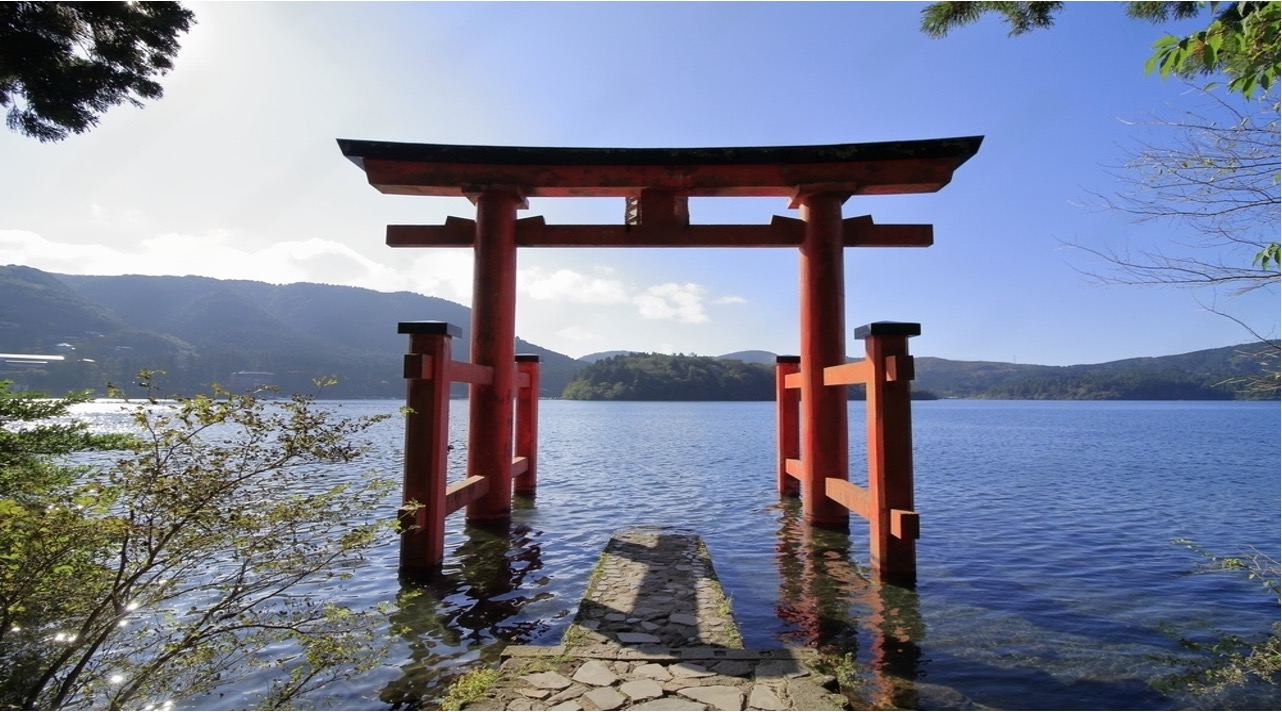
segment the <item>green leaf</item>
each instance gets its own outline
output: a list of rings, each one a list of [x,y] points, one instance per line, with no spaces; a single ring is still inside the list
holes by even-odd
[[[1254,92],[1256,88],[1256,77],[1251,74],[1247,74],[1232,80],[1229,84],[1230,90],[1240,93],[1244,96],[1249,98]]]
[[[1219,52],[1224,40],[1224,34],[1220,32],[1210,34],[1205,40],[1206,44],[1215,52]]]
[[[1162,56],[1162,52],[1155,52],[1145,63],[1144,68],[1145,74],[1152,74]]]
[[[1215,68],[1217,61],[1216,49],[1209,43],[1204,43],[1202,47],[1201,57],[1205,68],[1209,70]]]
[[[1268,245],[1255,256],[1252,264],[1263,269],[1269,269],[1270,264],[1273,264],[1275,268],[1282,268],[1282,246],[1275,242]]]

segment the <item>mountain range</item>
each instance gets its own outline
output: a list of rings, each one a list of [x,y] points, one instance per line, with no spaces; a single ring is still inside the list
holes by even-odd
[[[108,276],[59,275],[23,266],[0,266],[0,378],[13,379],[19,386],[54,393],[89,387],[101,393],[105,384],[128,385],[140,369],[166,371],[157,382],[164,394],[205,392],[213,382],[231,387],[272,383],[285,392],[312,392],[312,378],[332,375],[339,382],[323,394],[333,398],[401,398],[404,394],[400,360],[409,340],[396,332],[399,321],[438,320],[461,326],[463,337],[454,341],[454,359],[467,360],[470,309],[446,300],[407,292],[385,293],[362,288],[304,283],[284,285],[200,277]],[[1121,360],[1104,364],[1059,367],[918,357],[914,388],[943,397],[1062,398],[1244,398],[1245,393],[1231,384],[1270,372],[1252,355],[1259,345],[1245,345],[1164,357]],[[568,385],[593,363],[632,354],[625,351],[600,352],[577,359],[518,339],[516,352],[540,354],[542,397],[561,397]],[[741,351],[709,359],[770,366],[776,355],[767,351]]]
[[[464,338],[454,339],[453,358],[467,360],[470,308],[450,301],[406,292],[384,293],[360,288],[303,283],[284,285],[200,277],[106,276],[57,275],[26,267],[0,267],[0,354],[32,353],[63,356],[63,362],[10,366],[0,376],[14,378],[22,385],[50,392],[128,383],[140,368],[167,372],[158,382],[165,391],[180,393],[203,392],[213,383],[234,384],[233,374],[279,386],[283,392],[313,392],[312,379],[332,375],[339,382],[324,392],[328,398],[403,398],[402,361],[409,338],[396,332],[399,321],[438,320],[461,326]],[[540,355],[542,395],[557,396],[582,364],[572,358],[518,339],[516,352]]]

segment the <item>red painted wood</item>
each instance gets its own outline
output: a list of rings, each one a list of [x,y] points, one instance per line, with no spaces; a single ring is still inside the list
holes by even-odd
[[[873,366],[874,374],[867,387],[868,489],[873,510],[869,518],[870,566],[882,580],[908,585],[915,583],[916,575],[915,539],[919,530],[913,500],[911,421],[909,393],[910,383],[906,378],[889,380],[886,367],[887,362],[900,364],[896,368],[901,372],[909,361],[906,335],[883,336],[873,335],[865,339],[866,358]],[[894,510],[913,515],[906,520],[901,513],[896,527]],[[895,529],[906,536],[896,536]]]
[[[484,385],[492,383],[495,368],[467,362],[454,361],[450,363],[447,373],[451,382],[458,382],[471,384]]]
[[[844,244],[848,247],[928,247],[933,245],[933,226],[928,224],[897,224],[871,225],[864,227],[847,225]]]
[[[408,379],[417,379],[432,378],[432,373],[433,359],[431,355],[410,353],[404,356],[403,365],[403,378]]]
[[[445,366],[451,362],[451,337],[447,334],[411,334],[406,363],[406,404],[410,411],[406,414],[403,483],[403,503],[415,502],[421,505],[413,513],[401,513],[400,574],[413,577],[429,573],[442,563],[444,554],[445,518],[448,513],[446,500],[449,408],[449,386]]]
[[[805,470],[802,485],[804,520],[810,524],[827,528],[844,529],[848,528],[848,511],[826,496],[826,479],[848,479],[847,390],[845,386],[823,386],[823,368],[845,363],[843,226],[841,212],[846,195],[829,193],[799,195],[802,218],[805,222],[805,238],[800,250],[801,420],[801,457]]]
[[[445,507],[448,513],[452,513],[485,495],[488,489],[489,481],[486,477],[473,476],[448,486],[445,492]]]
[[[805,471],[802,462],[799,458],[785,460],[785,470],[788,475],[799,482],[801,481]]]
[[[666,165],[537,165],[446,162],[364,158],[363,164],[369,183],[385,194],[464,197],[472,185],[526,186],[525,197],[636,197],[639,185],[652,189],[679,191],[690,197],[792,197],[798,184],[822,186],[825,191],[850,195],[874,195],[936,192],[950,181],[956,168],[969,157],[948,156],[933,158],[909,158],[821,163],[765,163],[749,165],[690,165],[677,168]]]
[[[837,502],[851,512],[863,518],[868,520],[871,508],[868,490],[843,479],[830,478],[826,482],[826,496]]]
[[[895,538],[917,540],[920,536],[920,518],[917,512],[895,509],[891,509],[891,533]]]
[[[516,265],[515,225],[517,208],[523,203],[523,197],[507,191],[495,190],[481,193],[477,198],[471,358],[472,363],[493,369],[491,382],[471,384],[467,475],[490,478],[488,491],[484,497],[467,505],[467,519],[475,521],[507,520],[510,516],[512,498],[511,465],[513,452],[514,392]]]
[[[788,474],[788,461],[800,458],[799,405],[799,389],[787,387],[788,377],[800,372],[800,364],[795,360],[780,358],[776,364],[776,381],[775,394],[777,431],[776,435],[777,451],[777,489],[779,497],[797,497],[800,493],[798,481]]]
[[[517,456],[512,459],[511,472],[514,480],[528,471],[529,462],[525,457]]]
[[[524,496],[534,497],[537,487],[537,457],[539,384],[540,366],[536,356],[530,357],[522,356],[516,365],[525,384],[519,388],[516,405],[516,455],[526,459],[527,465],[525,471],[514,479],[514,493]]]
[[[688,199],[684,192],[676,190],[642,189],[637,202],[637,220],[639,225],[651,225],[688,226],[690,221]]]
[[[891,382],[906,381],[911,381],[915,379],[915,363],[912,355],[889,355],[885,360],[886,376],[886,380]]]
[[[824,369],[824,385],[847,385],[867,383],[872,371],[869,363],[865,360],[834,366],[830,366]]]
[[[547,225],[541,215],[517,220],[516,241],[518,247],[799,247],[804,239],[804,222],[792,218],[773,216],[769,225],[688,225],[674,222],[633,225]],[[848,247],[924,247],[933,244],[932,225],[898,224],[877,225],[867,216],[844,219],[842,232],[844,245]],[[443,226],[390,225],[386,231],[386,243],[393,247],[469,247],[473,245],[475,232],[472,221],[449,216]]]

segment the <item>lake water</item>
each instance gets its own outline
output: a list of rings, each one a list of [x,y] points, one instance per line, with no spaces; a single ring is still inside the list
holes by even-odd
[[[923,533],[918,544],[919,583],[915,591],[873,586],[866,578],[867,526],[853,516],[849,536],[802,526],[796,502],[779,502],[774,490],[774,403],[624,403],[545,401],[540,403],[539,490],[536,501],[520,501],[508,528],[466,527],[460,511],[448,519],[447,559],[441,579],[389,617],[403,629],[381,669],[330,689],[334,709],[383,709],[433,704],[454,676],[489,661],[508,643],[555,644],[575,613],[590,571],[612,531],[632,524],[684,527],[704,536],[749,648],[810,645],[852,657],[872,670],[871,691],[901,705],[928,704],[946,687],[984,706],[1006,709],[1159,709],[1219,705],[1278,710],[1277,688],[1241,692],[1230,699],[1202,700],[1164,695],[1149,683],[1175,670],[1163,657],[1185,655],[1166,628],[1207,641],[1220,631],[1255,635],[1279,619],[1278,601],[1258,583],[1227,573],[1194,574],[1202,557],[1172,541],[1184,537],[1225,556],[1249,547],[1279,557],[1279,409],[1277,403],[932,401],[913,403],[916,498]],[[333,595],[354,606],[396,601],[403,585],[396,578],[397,547],[393,539]],[[357,477],[370,470],[399,479],[403,420],[394,418],[376,427],[373,451],[361,467],[327,476]],[[863,480],[863,403],[850,404],[852,480]],[[454,480],[459,478],[466,440],[465,402],[452,403]],[[103,428],[119,427],[118,405],[88,404],[79,411]],[[351,415],[395,412],[395,402],[327,403]],[[231,691],[219,700],[200,704],[239,708],[245,700]]]

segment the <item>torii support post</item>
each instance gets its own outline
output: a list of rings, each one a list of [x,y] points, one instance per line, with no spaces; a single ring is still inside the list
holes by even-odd
[[[539,383],[539,356],[535,354],[518,354],[516,358],[519,382],[518,387],[515,418],[516,422],[516,456],[518,460],[524,460],[522,472],[514,478],[514,494],[531,497],[535,496],[537,487],[537,434]]]
[[[777,490],[780,497],[798,497],[800,493],[797,480],[793,475],[798,471],[800,459],[799,424],[799,389],[789,386],[789,377],[800,372],[800,358],[796,356],[776,356],[776,385],[775,392],[777,432],[776,436],[777,450]]]
[[[489,383],[472,384],[471,388],[467,471],[470,476],[480,476],[489,479],[486,495],[467,506],[467,519],[471,521],[502,521],[510,518],[512,502],[512,477],[515,371],[512,365],[515,358],[516,257],[515,228],[517,209],[524,205],[524,200],[516,191],[505,189],[486,189],[476,196],[477,215],[474,254],[475,258],[470,360],[473,364],[493,368],[493,376]]]
[[[810,525],[845,531],[849,523],[849,511],[825,495],[828,479],[848,480],[848,459],[847,391],[846,386],[824,387],[824,367],[841,365],[846,361],[844,315],[844,263],[841,209],[849,194],[827,192],[803,193],[794,198],[805,224],[805,234],[800,248],[801,416],[800,446],[804,520]]]
[[[854,337],[865,341],[866,359],[871,369],[867,383],[868,493],[872,510],[869,514],[870,565],[883,581],[910,586],[916,582],[916,561],[915,542],[919,535],[919,518],[914,509],[910,393],[910,384],[914,377],[913,359],[908,353],[907,339],[921,334],[920,323],[877,322],[855,329]]]
[[[402,503],[416,502],[416,508],[400,510],[401,545],[399,570],[402,576],[420,576],[432,572],[444,559],[445,520],[448,513],[446,500],[450,381],[448,373],[452,359],[452,339],[461,336],[460,328],[442,321],[399,322],[398,333],[409,335],[409,353],[405,355],[403,375],[406,380],[406,415]]]

